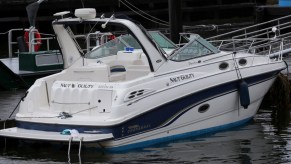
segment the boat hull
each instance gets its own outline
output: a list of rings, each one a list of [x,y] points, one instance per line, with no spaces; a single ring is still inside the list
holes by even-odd
[[[197,105],[193,107],[182,115],[177,119],[169,125],[161,128],[144,133],[139,134],[117,140],[101,142],[102,146],[114,151],[124,150],[133,148],[142,147],[153,144],[188,137],[192,137],[227,129],[242,125],[246,123],[252,119],[258,110],[263,99],[265,95],[276,78],[274,77],[267,80],[249,87],[251,98],[251,103],[247,109],[245,109],[239,105],[238,95],[238,91],[234,91],[218,97],[203,102],[203,104],[208,104],[214,107],[214,110],[220,110],[221,112],[203,117],[199,116],[197,112],[202,105]],[[256,96],[256,99],[253,98]]]
[[[59,132],[51,135],[51,139],[47,138],[45,139],[49,141],[58,141],[59,136],[61,131],[65,129],[77,129],[81,134],[96,131],[102,132],[100,135],[111,134],[115,137],[104,141],[98,140],[98,134],[96,134],[96,140],[90,140],[89,145],[105,148],[114,151],[118,151],[147,146],[152,144],[193,136],[198,136],[204,134],[226,129],[241,125],[251,120],[259,108],[264,96],[274,81],[278,72],[276,73],[269,73],[255,78],[256,80],[246,79],[250,83],[249,90],[251,102],[247,109],[241,106],[239,100],[239,92],[237,87],[233,88],[237,85],[239,81],[211,88],[200,93],[194,93],[191,95],[179,99],[174,102],[166,104],[145,114],[118,125],[106,127],[89,126],[55,125],[48,124],[17,121],[17,128],[37,130],[40,134],[43,131],[50,131]],[[0,135],[17,138],[24,139],[40,140],[39,137],[23,137],[23,134],[17,135],[14,130],[14,133],[9,135],[2,132]],[[211,92],[210,96],[203,97],[207,92]],[[171,115],[161,114],[167,112],[163,110],[168,110]],[[186,100],[193,100],[185,105]],[[204,111],[200,108],[205,108],[204,106],[208,107]],[[179,107],[180,108],[175,111],[175,107]],[[63,138],[60,142],[66,142]],[[225,88],[222,90],[217,88]],[[156,120],[160,120],[158,124]],[[213,94],[215,90],[217,93]],[[196,98],[194,97],[199,97],[202,99]]]

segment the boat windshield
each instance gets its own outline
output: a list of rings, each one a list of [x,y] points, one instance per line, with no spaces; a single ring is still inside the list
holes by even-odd
[[[158,31],[149,31],[149,33],[154,41],[158,44],[159,48],[161,48],[166,52],[171,51],[172,49],[172,51],[177,48],[179,47],[165,36],[165,35]]]
[[[94,59],[101,58],[109,56],[116,55],[118,51],[123,51],[128,52],[138,50],[138,51],[142,51],[142,49],[140,45],[136,40],[131,34],[124,34],[126,35],[121,35],[118,37],[94,48],[90,52],[85,55],[85,58]],[[158,47],[162,49],[167,53],[165,54],[170,54],[173,50],[177,48],[177,46],[165,36],[161,33],[157,31],[149,31],[149,33],[154,42],[157,43]]]
[[[133,36],[129,34],[124,34],[126,35],[121,35],[101,45],[97,46],[90,51],[90,52],[85,55],[85,58],[94,59],[101,58],[109,56],[116,55],[118,51],[132,52],[136,50],[138,50],[142,51],[142,49],[140,45]]]
[[[176,61],[182,61],[189,60],[203,56],[214,54],[218,53],[219,51],[218,49],[201,37],[199,35],[195,34],[195,36],[193,35],[190,41],[185,45],[173,54],[170,58],[171,60]]]

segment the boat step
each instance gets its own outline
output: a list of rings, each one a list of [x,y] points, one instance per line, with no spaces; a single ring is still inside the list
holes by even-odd
[[[22,129],[23,128],[12,127],[14,128],[9,128],[0,130],[0,136],[9,138],[28,139],[33,140],[50,141],[54,141],[67,142],[70,140],[73,142],[80,142],[81,139],[82,141],[83,142],[97,142],[106,140],[114,138],[112,133],[104,134],[90,134],[80,133],[77,135],[63,135],[59,133],[61,132],[52,132],[36,130]]]

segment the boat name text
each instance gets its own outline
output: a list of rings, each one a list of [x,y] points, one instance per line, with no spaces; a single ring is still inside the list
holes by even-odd
[[[70,84],[62,83],[61,82],[60,87],[67,88],[76,88],[74,87],[81,88],[92,88],[95,86],[91,84]]]
[[[181,75],[176,77],[170,78],[171,83],[174,83],[179,82],[185,80],[191,79],[194,78],[194,74],[190,73],[191,74]]]

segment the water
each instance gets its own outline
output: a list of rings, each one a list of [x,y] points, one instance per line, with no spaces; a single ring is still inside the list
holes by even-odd
[[[48,163],[58,164],[61,163],[87,163],[161,163],[225,163],[273,163],[291,163],[291,124],[283,125],[278,124],[278,122],[271,118],[271,112],[267,110],[260,110],[253,121],[243,126],[236,128],[195,138],[191,138],[164,143],[144,148],[123,152],[115,153],[103,152],[90,148],[83,148],[80,158],[78,155],[78,147],[72,148],[70,156],[67,155],[68,146],[58,145],[52,145],[45,143],[41,144],[23,143],[21,142],[17,143],[8,141],[5,148],[2,138],[0,150],[0,163],[17,163],[31,164]],[[1,112],[0,117],[2,121],[7,118],[13,110],[25,92],[23,89],[18,91],[0,91],[0,106]]]

